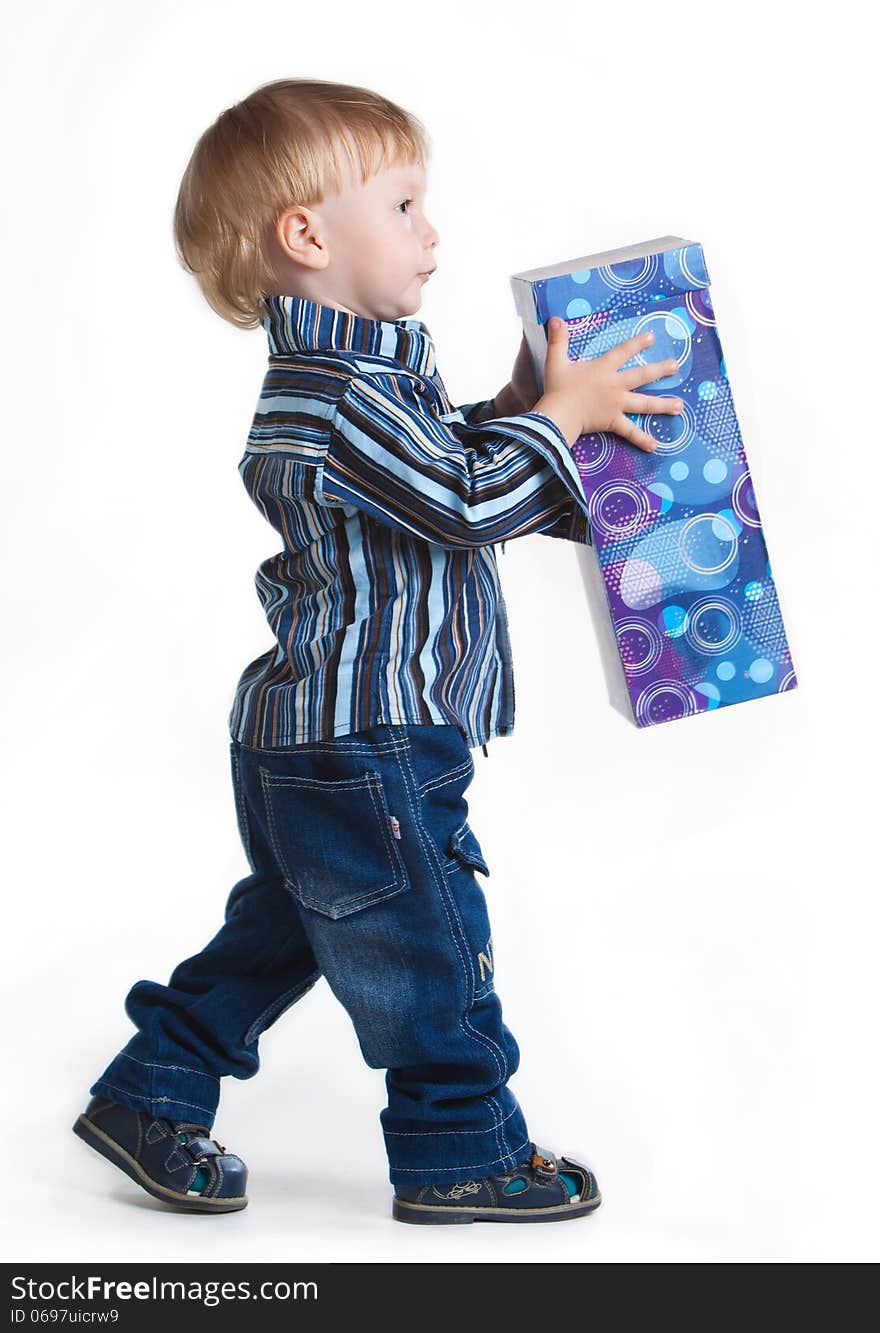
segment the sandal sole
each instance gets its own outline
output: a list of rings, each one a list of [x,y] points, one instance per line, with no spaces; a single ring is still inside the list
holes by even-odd
[[[120,1169],[154,1198],[189,1211],[204,1213],[222,1213],[242,1210],[248,1205],[247,1195],[228,1198],[210,1199],[199,1196],[182,1194],[154,1181],[131,1155],[82,1113],[72,1126],[74,1133],[102,1156]]]
[[[395,1219],[404,1222],[420,1224],[456,1224],[482,1221],[499,1222],[552,1222],[566,1220],[591,1213],[602,1203],[602,1195],[597,1193],[593,1198],[574,1204],[551,1205],[537,1208],[510,1208],[488,1207],[473,1210],[457,1206],[439,1208],[410,1202],[394,1197],[392,1203],[392,1214]]]

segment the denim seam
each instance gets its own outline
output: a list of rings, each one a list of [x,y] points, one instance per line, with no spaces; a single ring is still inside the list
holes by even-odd
[[[240,835],[248,863],[253,873],[257,873],[257,869],[253,858],[251,842],[251,834],[244,797],[240,770],[239,759],[234,747],[231,747],[233,770],[233,788]]]
[[[385,1135],[410,1137],[433,1136],[440,1136],[474,1134],[482,1134],[486,1132],[484,1129],[476,1130],[422,1131],[396,1131],[384,1130]],[[519,1108],[515,1106],[499,1123],[503,1123],[514,1115]]]
[[[449,928],[449,932],[460,961],[465,980],[469,982],[466,993],[467,1007],[471,1006],[474,987],[474,979],[469,966],[470,958],[463,954],[453,928],[446,899],[449,892],[439,857],[431,839],[424,840],[420,812],[417,808],[415,820],[416,831],[428,864],[430,860],[429,848],[433,851],[439,867],[442,887],[440,895]],[[500,1080],[504,1082],[507,1070],[507,1063],[502,1051],[503,1068],[499,1063],[497,1044],[486,1038],[472,1027],[468,1020],[466,1010],[464,1015],[460,1015],[458,1021],[462,1031],[467,1030],[476,1041],[490,1051],[499,1073]],[[485,1093],[483,1099],[492,1111],[494,1123],[493,1128],[501,1160],[505,1157],[503,1145],[508,1147],[507,1157],[512,1155],[507,1139],[500,1127],[503,1122],[500,1108],[495,1098]],[[401,753],[401,759],[406,765],[413,789],[418,793],[418,787],[411,764],[407,747]],[[465,934],[456,909],[455,913],[463,938]],[[463,1166],[443,1169],[471,1169]]]
[[[316,984],[322,974],[319,968],[303,982],[298,983],[273,1001],[260,1013],[247,1030],[243,1039],[243,1044],[248,1045],[267,1027],[269,1016],[277,1017]],[[273,1014],[273,1010],[280,1005],[277,1014]]]
[[[278,755],[323,754],[330,753],[347,755],[370,756],[380,753],[390,753],[400,751],[406,743],[397,741],[379,742],[372,745],[332,745],[327,741],[312,745],[296,744],[286,747],[267,748],[247,745],[242,742],[234,742],[242,748],[250,750],[259,755],[272,757]]]
[[[379,890],[372,890],[358,898],[344,900],[345,912],[339,912],[334,916],[327,911],[327,905],[307,898],[293,881],[285,881],[288,890],[297,902],[308,908],[334,920],[353,914],[377,902],[383,902],[410,887],[408,881],[398,884],[393,881]]]
[[[463,1165],[459,1167],[444,1167],[435,1169],[444,1171],[451,1170],[479,1170],[496,1165],[498,1163],[506,1162],[508,1158],[516,1155],[521,1149],[530,1146],[531,1140],[527,1139],[508,1153],[484,1163]],[[395,1173],[405,1172],[414,1173],[424,1173],[425,1168],[416,1168],[394,1167]]]
[[[219,1084],[219,1079],[215,1076],[204,1071],[198,1071],[188,1067],[171,1064],[166,1064],[159,1062],[149,1062],[143,1061],[123,1051],[118,1054],[122,1057],[139,1064],[152,1069],[158,1068],[176,1070],[193,1074],[211,1079]]]
[[[451,840],[456,841],[460,838],[465,829],[469,829],[469,815],[462,822],[453,832],[451,835]]]
[[[295,892],[293,896],[313,910],[322,911],[322,907],[307,898],[291,873],[282,849],[269,795],[269,786],[286,787],[317,786],[324,789],[328,785],[366,790],[372,802],[377,827],[383,840],[393,878],[379,889],[372,889],[356,898],[344,900],[349,914],[411,887],[409,876],[401,852],[389,833],[387,804],[382,795],[381,774],[374,772],[367,773],[363,779],[346,779],[329,782],[321,780],[277,777],[262,767],[259,769],[273,850],[286,882]]]
[[[471,991],[469,1010],[478,998],[483,998],[482,994],[478,995],[472,962],[469,952],[467,956],[469,973],[471,981]],[[508,1074],[508,1068],[505,1054],[502,1049],[489,1039],[484,1037],[498,1052],[501,1056],[503,1063],[502,1081],[506,1081]],[[463,939],[467,938],[453,894],[451,895],[451,904]],[[496,1131],[507,1118],[501,1115],[501,1109],[494,1097],[489,1098],[495,1108],[498,1119],[496,1126]],[[502,1143],[509,1146],[506,1135],[502,1130],[498,1144],[499,1152],[502,1148]],[[464,868],[462,858],[457,854],[455,860],[455,870]],[[469,826],[467,817],[452,836],[454,837],[464,828]],[[466,1016],[467,1027],[474,1031],[469,1020]],[[468,861],[467,866],[473,876],[473,868]],[[445,868],[442,872],[445,879],[448,872]]]
[[[150,1096],[128,1089],[120,1087],[100,1078],[95,1086],[111,1088],[128,1096],[134,1096],[153,1103],[170,1103],[183,1106],[202,1111],[211,1116],[215,1114],[213,1110],[181,1099],[164,1096],[158,1097]]]
[[[434,778],[426,780],[418,789],[420,797],[430,791],[447,784],[456,778],[471,770],[471,763],[466,764],[462,764]]]
[[[473,1038],[491,1052],[501,1079],[504,1077],[492,1043],[486,1041],[481,1034],[475,1032],[467,1020],[466,1013],[472,1002],[473,979],[470,975],[468,965],[469,959],[463,954],[455,935],[446,898],[447,883],[441,866],[441,886],[440,897],[449,930],[449,934],[459,958],[461,969],[466,985],[466,1012],[458,1017],[459,1026],[463,1032],[470,1031]],[[493,1117],[493,1128],[499,1153],[503,1150],[499,1134],[500,1110],[495,1099],[488,1094],[483,1094],[482,1098]],[[428,864],[430,864],[429,845],[433,850],[433,840],[423,838],[421,823],[421,810],[417,809],[415,822],[417,834]],[[402,758],[406,764],[412,785],[418,795],[418,785],[407,753],[403,753]],[[468,1169],[456,1167],[451,1169]]]

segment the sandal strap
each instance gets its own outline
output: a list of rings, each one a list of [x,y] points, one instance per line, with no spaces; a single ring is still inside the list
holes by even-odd
[[[225,1148],[214,1140],[202,1137],[188,1138],[188,1141],[182,1147],[198,1160],[211,1156],[221,1156],[225,1154]]]
[[[200,1192],[203,1197],[212,1197],[218,1194],[223,1180],[223,1172],[222,1161],[226,1150],[222,1145],[203,1135],[194,1136],[188,1133],[186,1143],[180,1143],[179,1132],[175,1136],[177,1143],[177,1151],[186,1155],[192,1166],[192,1181],[196,1180],[199,1169],[206,1171],[208,1176],[208,1182]]]
[[[226,1148],[215,1139],[210,1138],[210,1127],[194,1122],[175,1121],[170,1122],[175,1138],[182,1132],[187,1135],[187,1142],[180,1146],[187,1147],[198,1145],[207,1145],[199,1148],[199,1152],[216,1155],[217,1151],[221,1154],[226,1154]]]
[[[168,1121],[175,1133],[182,1131],[187,1133],[200,1134],[210,1138],[210,1127],[200,1122],[189,1122],[182,1120]]]

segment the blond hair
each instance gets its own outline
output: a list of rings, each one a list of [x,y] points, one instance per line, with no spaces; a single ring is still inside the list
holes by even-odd
[[[263,298],[274,293],[275,278],[264,247],[279,214],[292,205],[319,205],[327,195],[343,190],[345,157],[363,183],[382,165],[403,161],[426,164],[430,141],[421,121],[380,94],[356,85],[294,77],[269,82],[223,112],[199,138],[182,178],[172,219],[176,255],[186,271],[194,275],[205,298],[216,312],[240,329],[260,326]]]

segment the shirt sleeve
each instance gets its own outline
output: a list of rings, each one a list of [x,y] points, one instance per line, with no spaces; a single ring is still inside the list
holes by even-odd
[[[590,544],[589,529],[589,522],[586,514],[582,508],[573,503],[562,510],[557,520],[548,527],[541,529],[541,534],[583,544]]]
[[[589,522],[586,514],[579,504],[572,502],[561,511],[558,519],[548,527],[539,530],[540,534],[589,545]],[[458,408],[468,424],[474,424],[495,418],[495,398],[464,404]],[[502,542],[502,553],[505,548]]]
[[[474,422],[442,418],[425,399],[424,387],[410,376],[391,372],[351,378],[339,398],[331,423],[328,447],[320,465],[315,497],[330,505],[350,505],[399,530],[447,547],[480,547],[535,532],[575,526],[575,510],[586,519],[588,509],[577,467],[566,439],[554,421],[542,413],[532,412]]]
[[[468,424],[476,424],[496,416],[494,399],[482,400],[461,405],[458,409]]]

